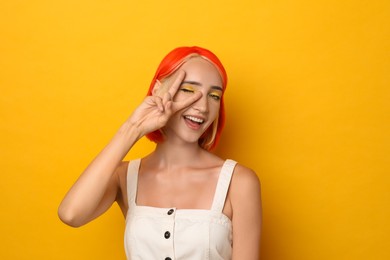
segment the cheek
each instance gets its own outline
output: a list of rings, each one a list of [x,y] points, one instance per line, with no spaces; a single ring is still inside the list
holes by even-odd
[[[209,104],[209,113],[210,117],[216,118],[219,114],[220,108],[220,103],[218,102],[211,101],[211,104]]]

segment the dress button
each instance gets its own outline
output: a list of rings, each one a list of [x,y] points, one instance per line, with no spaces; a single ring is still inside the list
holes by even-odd
[[[168,215],[172,215],[174,211],[174,209],[170,209],[167,213]]]
[[[164,235],[165,238],[168,239],[170,238],[170,232],[168,231],[166,231]]]
[[[169,257],[166,257],[165,260],[173,260]]]

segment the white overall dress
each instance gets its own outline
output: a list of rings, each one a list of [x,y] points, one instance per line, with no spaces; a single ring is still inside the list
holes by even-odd
[[[129,162],[127,177],[127,185],[128,203],[129,207],[126,218],[125,241],[125,249],[128,260],[226,260],[231,259],[232,251],[232,224],[229,218],[222,213],[227,193],[236,162],[231,160],[226,160],[221,169],[211,209],[190,209],[160,208],[136,205],[136,198],[138,178],[138,172],[140,164],[140,159]]]

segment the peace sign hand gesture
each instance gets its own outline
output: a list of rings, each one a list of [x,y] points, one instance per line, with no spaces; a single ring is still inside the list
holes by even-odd
[[[203,95],[199,92],[196,92],[187,99],[179,101],[173,101],[173,98],[177,92],[185,76],[185,71],[178,71],[176,75],[172,78],[167,80],[159,86],[156,86],[152,96],[147,96],[144,100],[135,110],[128,120],[129,120],[130,124],[136,127],[140,136],[141,137],[160,128],[164,127],[172,115],[196,102]]]

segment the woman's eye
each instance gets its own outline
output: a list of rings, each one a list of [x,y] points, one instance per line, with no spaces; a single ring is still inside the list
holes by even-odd
[[[181,88],[180,90],[187,93],[194,93],[195,91],[193,89],[187,88]]]
[[[215,100],[219,101],[221,98],[219,95],[215,94],[211,94],[213,93],[209,94],[209,96]]]

